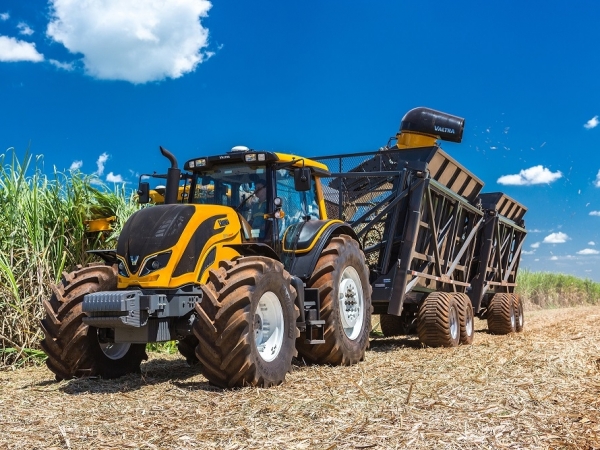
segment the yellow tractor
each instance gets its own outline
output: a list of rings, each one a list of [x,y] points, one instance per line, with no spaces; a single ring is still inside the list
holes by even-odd
[[[164,191],[150,189],[148,181],[140,181],[139,203],[164,203],[138,210],[124,225],[116,250],[96,252],[105,261],[66,274],[44,305],[47,314],[41,324],[45,334],[42,346],[48,356],[47,365],[59,379],[86,376],[111,378],[138,371],[145,356],[146,343],[177,340],[179,350],[189,363],[198,363],[207,379],[218,386],[269,386],[281,383],[292,366],[292,358],[299,355],[310,362],[348,365],[363,360],[371,326],[371,292],[368,270],[354,230],[341,220],[328,219],[319,177],[330,175],[324,164],[297,156],[238,147],[227,153],[188,160],[182,174],[173,155],[161,147],[161,153],[171,161]]]

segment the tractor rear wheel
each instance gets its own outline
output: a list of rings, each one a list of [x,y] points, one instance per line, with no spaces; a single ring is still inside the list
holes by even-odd
[[[45,336],[40,345],[48,356],[47,365],[50,370],[55,373],[57,380],[88,376],[98,376],[104,378],[116,378],[126,374],[139,372],[141,361],[147,359],[144,344],[130,344],[106,342],[99,337],[97,328],[86,325],[82,320],[85,315],[82,310],[82,304],[85,294],[102,291],[115,290],[117,281],[116,268],[104,265],[90,265],[70,273],[64,273],[61,283],[52,287],[53,293],[49,300],[44,300],[43,305],[46,314],[41,324]]]
[[[345,235],[333,238],[323,251],[307,284],[308,288],[318,288],[320,303],[320,318],[325,321],[324,330],[325,343],[316,345],[306,344],[304,335],[298,339],[296,345],[301,356],[309,362],[318,364],[349,365],[355,364],[364,359],[365,352],[369,345],[369,335],[371,328],[371,289],[368,272],[363,253],[355,240]]]
[[[460,343],[463,344],[468,345],[472,344],[474,337],[474,315],[471,300],[465,293],[457,293],[453,295],[458,308],[460,328]]]
[[[202,373],[212,384],[225,388],[248,386],[266,387],[281,384],[292,367],[292,358],[296,355],[295,340],[299,334],[296,324],[300,312],[295,304],[296,292],[291,283],[291,277],[280,262],[266,257],[253,256],[239,258],[232,261],[221,261],[219,270],[210,270],[207,284],[203,286],[203,299],[195,308],[197,319],[193,325],[194,334],[198,341],[196,356],[201,364]]]
[[[418,317],[417,333],[422,344],[432,347],[455,347],[459,345],[460,339],[460,323],[459,308],[452,294],[443,292],[433,292],[427,296],[419,308]]]
[[[515,332],[522,332],[524,328],[524,309],[522,300],[520,296],[515,294],[512,294],[514,302],[514,306],[516,318],[515,325]]]
[[[498,293],[493,295],[488,306],[487,317],[488,329],[491,334],[505,335],[516,331],[515,301],[512,294],[506,293]]]

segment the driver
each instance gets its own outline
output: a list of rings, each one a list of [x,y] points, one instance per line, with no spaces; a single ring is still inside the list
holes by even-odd
[[[267,201],[266,180],[257,180],[255,183],[255,187],[253,195],[257,200],[251,205],[250,223],[253,229],[261,229],[261,236],[263,235],[266,222],[264,216],[267,212]]]

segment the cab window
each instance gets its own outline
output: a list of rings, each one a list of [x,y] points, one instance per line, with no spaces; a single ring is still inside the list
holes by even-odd
[[[306,220],[307,216],[311,220],[316,220],[321,219],[316,194],[316,186],[314,176],[311,181],[311,188],[309,191],[299,192],[295,190],[293,169],[281,169],[276,172],[276,195],[282,199],[282,208],[285,214],[281,220],[279,228],[280,232],[280,237],[282,237],[287,227],[301,221]]]

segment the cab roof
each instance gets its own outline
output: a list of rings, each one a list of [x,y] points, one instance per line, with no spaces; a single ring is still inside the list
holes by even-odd
[[[215,165],[239,163],[244,163],[250,165],[260,165],[276,163],[282,163],[294,167],[309,167],[318,175],[329,176],[329,171],[326,165],[316,161],[298,156],[289,154],[248,149],[244,148],[244,150],[231,151],[224,154],[218,155],[195,158],[187,161],[184,165],[184,170],[193,171],[201,171],[205,169],[210,169]]]

